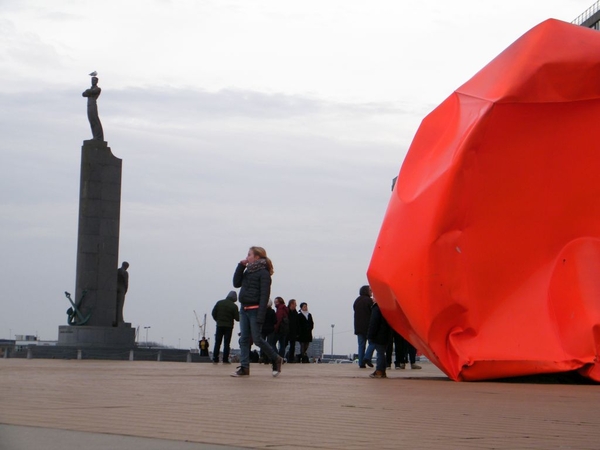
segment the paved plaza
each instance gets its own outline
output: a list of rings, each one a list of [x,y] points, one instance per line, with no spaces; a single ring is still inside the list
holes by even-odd
[[[185,363],[76,360],[0,359],[0,450],[84,448],[88,450],[155,449],[175,450],[257,448],[270,449],[600,449],[600,386],[590,385],[493,382],[459,383],[449,381],[433,364],[425,362],[422,370],[389,370],[387,379],[369,379],[369,369],[359,369],[355,364],[286,364],[280,377],[272,378],[270,366],[252,364],[250,378],[233,378],[228,375],[236,366]]]

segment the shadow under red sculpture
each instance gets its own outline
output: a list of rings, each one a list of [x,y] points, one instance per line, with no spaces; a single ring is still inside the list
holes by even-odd
[[[453,380],[477,380],[578,370],[582,375],[600,382],[598,358],[600,347],[600,139],[596,132],[600,115],[600,32],[550,19],[531,29],[456,91],[423,120],[403,164],[381,228],[368,273],[373,292],[389,322]]]

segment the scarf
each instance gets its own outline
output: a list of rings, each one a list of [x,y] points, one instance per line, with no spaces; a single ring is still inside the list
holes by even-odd
[[[307,320],[308,320],[309,313],[310,312],[301,310],[300,312],[304,315]]]
[[[267,264],[266,259],[260,259],[252,263],[249,263],[246,267],[246,272],[248,273],[252,273],[258,271],[262,269],[267,269]]]

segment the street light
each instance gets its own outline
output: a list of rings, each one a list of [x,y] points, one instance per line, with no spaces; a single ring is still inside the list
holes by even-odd
[[[150,327],[152,326],[145,326],[144,328],[146,331],[146,345],[148,348],[148,329],[152,328]]]
[[[331,357],[333,360],[333,350],[334,332],[334,328],[335,324],[331,324],[332,331],[331,346]]]

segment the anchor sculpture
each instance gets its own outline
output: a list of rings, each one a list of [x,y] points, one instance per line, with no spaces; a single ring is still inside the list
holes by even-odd
[[[91,316],[91,312],[86,316],[83,315],[80,310],[81,304],[87,292],[84,290],[81,297],[76,304],[71,298],[71,294],[65,291],[65,295],[71,304],[72,306],[66,312],[68,316],[68,325],[78,326],[87,323]]]

